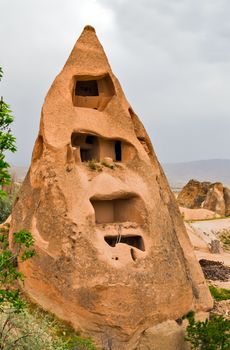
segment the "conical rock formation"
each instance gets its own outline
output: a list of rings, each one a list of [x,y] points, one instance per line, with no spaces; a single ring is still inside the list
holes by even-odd
[[[105,54],[92,27],[87,26],[79,38],[64,67],[53,83],[43,104],[39,134],[35,144],[30,168],[14,207],[12,215],[11,232],[24,228],[31,231],[35,239],[37,254],[23,269],[26,276],[24,289],[32,299],[64,320],[70,321],[77,330],[90,335],[100,344],[113,344],[113,349],[135,349],[144,330],[163,321],[177,319],[191,310],[208,310],[213,304],[200,268],[196,260],[176,203],[154,152],[147,133],[126,99],[118,81],[112,72]]]

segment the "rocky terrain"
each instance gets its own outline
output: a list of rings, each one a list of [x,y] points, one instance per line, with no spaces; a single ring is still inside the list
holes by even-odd
[[[230,218],[216,219],[204,220],[204,219],[192,221],[193,220],[185,221],[185,225],[191,242],[193,246],[197,258],[201,265],[207,281],[211,289],[218,290],[227,295],[225,300],[220,299],[215,301],[212,313],[219,314],[224,316],[230,319]],[[190,211],[196,211],[200,209],[190,209]]]
[[[230,189],[226,187],[220,182],[213,183],[209,182],[202,182],[195,180],[190,180],[183,188],[181,192],[178,194],[177,199],[179,206],[191,209],[196,209],[201,208],[209,210],[218,214],[222,216],[230,216]]]
[[[214,297],[215,301],[214,307],[211,313],[219,314],[229,318],[230,316],[230,216],[230,190],[219,182],[213,183],[206,181],[202,182],[195,180],[190,180],[179,193],[176,193],[177,201],[180,207],[180,211],[185,223],[186,228],[191,242],[194,248],[195,254],[202,268],[210,289]]]

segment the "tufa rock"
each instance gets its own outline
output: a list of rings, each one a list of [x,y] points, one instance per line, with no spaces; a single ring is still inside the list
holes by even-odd
[[[94,31],[88,25],[76,43],[63,69],[53,82],[43,105],[39,133],[35,144],[30,168],[12,212],[11,232],[24,228],[32,231],[38,255],[21,267],[26,277],[23,287],[30,298],[62,319],[71,322],[75,329],[94,338],[98,345],[110,344],[114,350],[133,349],[137,346],[145,330],[164,321],[180,318],[190,310],[209,310],[212,306],[212,299],[188,237],[177,205],[144,127],[126,99],[117,78],[113,74],[103,49]],[[116,166],[106,166],[101,162],[106,158],[111,158]]]
[[[202,202],[202,207],[204,208],[212,211],[215,212],[220,215],[223,216],[225,215],[225,207],[224,192],[224,188],[222,183],[214,183],[209,186],[209,189],[206,197],[203,203]]]
[[[201,182],[192,179],[184,186],[182,190],[179,194],[177,198],[177,201],[180,206],[192,209],[196,209],[201,208],[202,204],[204,201],[206,197],[211,183],[209,182]]]
[[[185,340],[185,332],[182,326],[179,326],[175,321],[169,320],[157,325],[150,328],[145,331],[142,338],[138,349],[143,350],[188,350],[190,348],[188,344]]]
[[[230,189],[225,187],[224,189],[224,193],[225,209],[225,216],[230,216]]]
[[[184,187],[179,194],[177,198],[178,204],[182,207],[193,209],[203,208],[209,210],[218,214],[221,216],[230,216],[230,191],[228,188],[224,187],[222,183],[218,182],[214,183],[206,182],[200,182],[196,180],[190,180]]]

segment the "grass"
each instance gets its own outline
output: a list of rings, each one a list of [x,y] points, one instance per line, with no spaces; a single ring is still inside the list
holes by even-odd
[[[103,166],[113,170],[117,167],[119,167],[118,165],[114,163],[110,163],[105,161],[101,162],[96,161],[98,160],[93,159],[91,160],[90,160],[86,162],[88,167],[92,170],[95,171],[101,171],[103,170]]]
[[[91,170],[96,171],[102,171],[102,166],[101,164],[96,161],[98,160],[93,159],[88,161],[87,160],[87,165]]]
[[[211,285],[210,287],[209,285],[209,289],[211,293],[211,294],[216,301],[229,300],[230,300],[230,291],[229,289],[219,288],[216,287]]]
[[[96,348],[90,339],[84,338],[74,331],[72,327],[68,324],[59,320],[53,315],[41,309],[33,304],[28,304],[28,308],[23,313],[11,315],[6,327],[4,329],[3,335],[0,339],[1,347],[4,337],[6,336],[2,349],[10,350],[14,349],[35,350],[96,350]],[[0,332],[2,332],[3,327],[8,317],[8,313],[0,313]],[[20,338],[16,347],[11,346]]]
[[[225,229],[218,233],[219,235],[220,241],[222,242],[223,246],[226,250],[230,250],[230,230],[226,229]]]
[[[103,160],[102,165],[111,169],[115,169],[116,165],[115,163],[109,163],[104,161]]]

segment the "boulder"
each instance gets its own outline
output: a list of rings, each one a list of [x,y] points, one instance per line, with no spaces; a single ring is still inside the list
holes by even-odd
[[[141,339],[140,344],[138,349],[141,350],[189,350],[190,348],[188,344],[185,340],[185,332],[184,328],[176,323],[176,321],[169,320],[158,325],[150,328],[145,331]]]
[[[218,182],[219,183],[214,183],[210,185],[205,199],[203,203],[202,202],[202,207],[206,209],[210,210],[217,213],[222,216],[225,216],[225,208],[224,189],[223,184]]]
[[[177,201],[180,206],[188,208],[193,209],[201,208],[204,201],[206,197],[211,183],[209,182],[201,182],[192,179],[184,186],[182,190],[179,194],[177,198]]]
[[[219,182],[214,183],[206,182],[200,182],[196,180],[190,180],[183,188],[177,197],[177,201],[181,208],[195,209],[199,209],[201,208],[209,210],[211,215],[212,212],[217,214],[221,216],[230,216],[230,190],[221,183]],[[193,216],[197,214],[189,213]],[[183,209],[180,210],[183,212]]]
[[[225,216],[230,216],[230,189],[225,187],[224,189],[224,193],[225,207]]]

